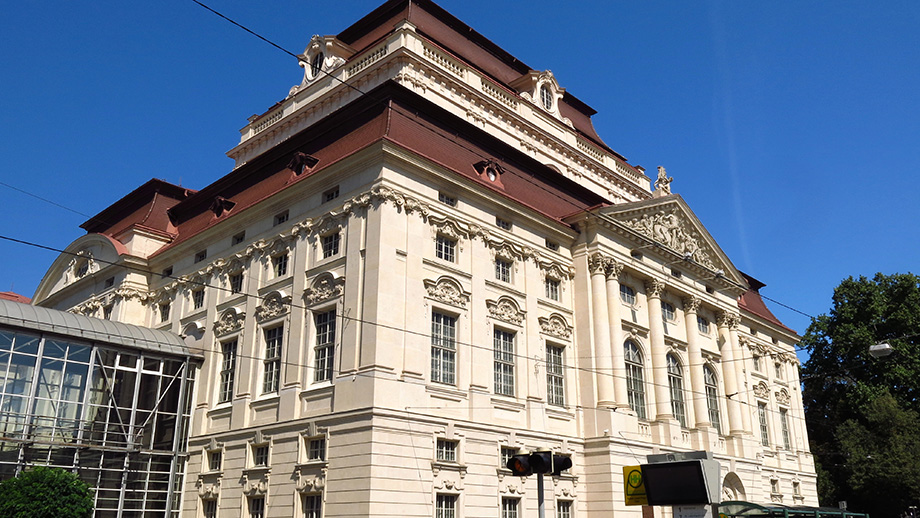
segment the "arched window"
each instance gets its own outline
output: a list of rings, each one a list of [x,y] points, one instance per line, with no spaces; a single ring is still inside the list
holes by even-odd
[[[627,393],[629,405],[636,413],[639,418],[646,419],[645,391],[643,373],[643,362],[641,353],[635,343],[631,341],[625,341],[625,358],[627,382]]]
[[[718,433],[722,434],[721,427],[718,393],[718,386],[715,373],[710,366],[704,364],[704,380],[709,419],[712,425]]]
[[[685,403],[683,391],[683,385],[682,372],[679,361],[676,356],[672,354],[667,354],[667,360],[668,382],[670,391],[671,405],[672,412],[683,428],[687,426]]]

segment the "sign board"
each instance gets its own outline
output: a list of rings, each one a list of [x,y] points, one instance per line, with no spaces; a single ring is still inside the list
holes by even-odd
[[[641,466],[624,466],[623,468],[625,505],[648,505],[648,503]]]
[[[719,462],[714,460],[684,460],[680,461],[645,464],[641,466],[643,482],[646,492],[646,497],[650,505],[670,505],[674,506],[689,505],[701,505],[717,503],[719,495]]]
[[[674,518],[713,518],[712,510],[712,506],[708,505],[680,505],[676,506],[673,506],[673,514]]]

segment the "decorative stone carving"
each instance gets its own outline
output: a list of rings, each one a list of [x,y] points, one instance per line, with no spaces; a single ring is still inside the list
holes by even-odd
[[[462,286],[458,281],[446,276],[442,276],[438,280],[434,281],[426,279],[424,282],[428,297],[440,302],[450,305],[465,309],[470,299],[470,293],[463,290]]]
[[[606,277],[609,279],[614,278],[618,278],[620,274],[623,271],[624,265],[610,258],[607,262],[605,270]]]
[[[753,388],[754,393],[757,398],[765,399],[769,399],[769,389],[767,385],[764,381],[759,381]]]
[[[608,258],[600,253],[594,253],[589,256],[588,263],[589,271],[593,274],[606,274],[606,270],[608,262]]]
[[[327,468],[326,466],[315,468],[301,466],[295,467],[296,487],[297,491],[304,493],[320,492],[325,486],[326,482]]]
[[[646,292],[649,297],[660,298],[666,287],[665,283],[657,279],[652,279],[645,281],[644,285]]]
[[[673,178],[668,177],[665,168],[662,166],[658,166],[658,175],[654,185],[656,189],[654,193],[655,197],[671,194],[670,184],[673,180]]]
[[[290,307],[291,296],[279,291],[273,291],[264,297],[261,305],[256,308],[254,315],[257,321],[261,323],[281,316],[287,313]]]
[[[220,487],[219,482],[215,483],[202,483],[199,479],[198,486],[198,493],[201,499],[205,500],[218,499],[220,492]]]
[[[548,317],[539,317],[538,321],[541,328],[541,332],[550,336],[570,341],[573,328],[568,324],[563,316],[557,313],[553,313]]]
[[[791,400],[791,396],[787,390],[787,389],[783,388],[775,393],[776,401],[780,404],[786,406],[790,404]]]
[[[698,310],[702,302],[700,298],[695,296],[690,296],[682,298],[683,307],[686,312],[691,312],[696,313]]]
[[[709,252],[703,249],[701,244],[703,237],[686,220],[676,208],[652,214],[647,214],[622,222],[628,227],[677,253],[678,254],[710,269],[716,270],[716,265]]]
[[[740,323],[740,316],[735,313],[723,312],[719,312],[716,316],[717,323],[718,327],[726,327],[730,329],[735,329]]]
[[[304,292],[304,300],[308,306],[318,304],[341,296],[344,292],[344,287],[345,281],[344,277],[337,278],[330,273],[324,273],[317,276],[313,281],[310,287],[306,288]]]
[[[574,272],[572,268],[564,266],[558,263],[550,261],[539,261],[539,266],[545,278],[557,280],[570,279],[574,277]]]
[[[223,336],[240,330],[244,327],[245,313],[236,308],[229,308],[222,313],[222,314],[214,324],[213,328],[216,336]]]
[[[496,301],[490,300],[485,301],[489,312],[489,316],[493,318],[517,325],[521,325],[524,319],[525,312],[520,309],[516,301],[509,297],[503,296]]]
[[[249,473],[244,471],[242,476],[243,488],[242,492],[248,496],[257,496],[266,494],[268,486],[268,473],[263,473],[259,477],[251,479]]]

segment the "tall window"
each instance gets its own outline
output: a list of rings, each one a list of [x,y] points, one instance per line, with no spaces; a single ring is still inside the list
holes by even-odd
[[[322,494],[305,494],[303,497],[303,518],[322,518]]]
[[[519,498],[502,497],[501,506],[501,518],[518,518]]]
[[[572,502],[567,500],[557,500],[556,509],[556,518],[572,518]]]
[[[674,306],[667,302],[661,300],[661,306],[662,316],[665,321],[671,322],[675,321],[675,311]]]
[[[496,259],[495,264],[495,276],[497,280],[504,282],[511,282],[511,274],[512,262],[500,259]]]
[[[639,418],[646,419],[645,390],[643,372],[643,362],[641,353],[636,345],[631,341],[625,342],[625,359],[627,375],[627,393],[629,405],[636,413]]]
[[[221,364],[219,394],[218,401],[222,403],[230,401],[233,397],[235,376],[235,369],[237,354],[237,349],[238,343],[236,339],[232,341],[223,343],[221,345],[222,360]]]
[[[788,413],[787,409],[781,408],[779,412],[784,449],[791,450],[791,442],[789,426],[788,419]]]
[[[433,311],[432,315],[431,350],[431,381],[453,385],[455,384],[456,331],[456,318],[439,313]]]
[[[667,361],[668,380],[670,395],[672,412],[683,428],[687,426],[686,412],[683,388],[683,383],[682,372],[679,361],[674,354],[667,354]]]
[[[208,452],[208,457],[209,471],[220,471],[222,468],[222,450],[214,450]]]
[[[702,316],[697,315],[697,323],[699,332],[708,335],[710,331],[710,323],[708,319]]]
[[[547,403],[551,405],[561,406],[565,406],[564,387],[564,379],[563,348],[547,344],[546,348],[547,396]]]
[[[287,274],[288,266],[288,254],[282,254],[272,258],[272,264],[274,272],[274,277],[281,277]]]
[[[281,363],[281,359],[283,332],[283,325],[264,330],[265,344],[266,342],[265,351],[263,385],[263,393],[270,393],[277,392],[279,388]]]
[[[761,441],[763,446],[770,446],[769,432],[767,418],[766,404],[758,401],[757,408],[760,427]]]
[[[634,289],[627,285],[621,283],[620,288],[620,296],[622,301],[626,304],[631,306],[636,304],[636,295]]]
[[[249,497],[249,518],[264,518],[264,512],[265,504],[264,497]]]
[[[758,355],[754,355],[753,358],[753,367],[756,372],[762,372],[763,370],[763,364],[762,357]]]
[[[331,380],[333,375],[334,355],[334,346],[336,330],[336,313],[334,309],[327,312],[315,314],[314,319],[316,330],[315,361],[315,381],[326,381]]]
[[[456,518],[456,513],[457,495],[443,494],[437,494],[436,498],[435,513],[434,518]]]
[[[457,242],[454,240],[442,235],[438,235],[436,242],[436,257],[443,260],[451,262],[456,262],[456,246]]]
[[[330,234],[322,237],[322,246],[323,258],[331,257],[339,253],[340,235],[337,231],[337,233]]]
[[[169,320],[170,312],[170,302],[165,302],[158,305],[159,313],[160,322],[165,322]]]
[[[514,334],[506,331],[496,329],[493,333],[494,359],[494,382],[496,394],[514,396]]]
[[[204,518],[217,518],[217,500],[213,499],[203,501],[204,510],[203,511]]]
[[[561,282],[556,279],[547,278],[545,281],[545,294],[546,298],[551,300],[558,301],[560,300],[560,288]]]
[[[513,456],[517,454],[518,450],[517,448],[505,447],[500,447],[500,469],[508,469],[507,465]]]
[[[718,386],[715,372],[708,365],[704,365],[704,379],[709,419],[712,425],[718,433],[722,433],[721,427],[720,408],[718,394]]]
[[[204,288],[200,288],[192,291],[192,300],[194,309],[199,309],[204,306],[205,293]]]
[[[243,288],[243,274],[244,273],[240,272],[235,274],[230,275],[229,280],[231,294],[241,293]]]

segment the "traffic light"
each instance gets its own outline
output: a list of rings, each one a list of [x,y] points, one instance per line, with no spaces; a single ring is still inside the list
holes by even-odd
[[[516,476],[528,476],[532,474],[544,474],[549,473],[554,475],[558,475],[563,471],[571,468],[572,462],[570,457],[553,453],[549,451],[539,451],[526,454],[518,454],[513,456],[507,463],[507,468]]]

